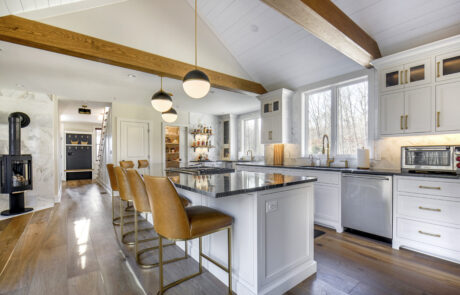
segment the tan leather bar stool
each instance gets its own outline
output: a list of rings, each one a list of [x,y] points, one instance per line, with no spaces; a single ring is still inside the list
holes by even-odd
[[[133,198],[133,202],[136,213],[152,213],[149,201],[144,182],[137,170],[131,169],[126,170],[129,184],[132,192]],[[160,238],[156,237],[148,239],[138,240],[138,219],[136,214],[135,217],[135,245],[136,261],[138,265],[142,268],[150,268],[158,266],[159,262],[155,263],[149,264],[142,262],[141,255],[147,252],[159,249],[159,246],[156,246],[143,249],[139,251],[138,248],[139,243],[147,242],[157,240]],[[188,258],[186,254],[185,256],[169,260],[163,263],[169,263]],[[186,199],[181,199],[182,204],[186,206],[190,205]],[[163,246],[170,246],[175,245],[175,242],[167,244]]]
[[[231,247],[233,217],[212,208],[201,206],[184,207],[174,186],[167,177],[158,177],[146,176],[144,178],[147,191],[154,218],[154,226],[159,238],[159,259],[160,289],[158,294],[162,294],[167,290],[202,273],[202,258],[206,259],[228,273],[228,294],[232,294]],[[192,239],[199,238],[199,272],[173,282],[165,286],[163,280],[164,273],[163,266],[163,238],[176,241],[187,241]],[[227,230],[228,240],[228,267],[222,265],[202,252],[202,237],[223,230]]]
[[[117,181],[114,170],[114,165],[112,164],[108,164],[106,165],[109,177],[112,193],[112,224],[119,227],[120,223],[116,221],[121,219],[119,218],[121,217],[115,217],[115,192],[119,192]]]
[[[134,168],[135,166],[133,161],[120,161],[120,167],[124,168],[122,169],[127,169]],[[130,212],[134,210],[133,206],[128,202],[127,201],[127,206],[125,210]]]
[[[141,173],[143,174],[148,174],[148,172],[146,173],[146,169],[148,171],[148,169],[147,169],[149,166],[149,161],[147,160],[138,160],[138,169],[143,172]],[[141,168],[142,170],[140,170]]]
[[[126,170],[120,167],[115,167],[114,170],[116,176],[119,189],[120,199],[129,203],[133,201],[133,196],[128,180]],[[128,217],[123,215],[123,209],[122,202],[120,202],[120,208],[119,206],[120,214],[120,230],[121,242],[127,245],[135,245],[135,241],[126,241],[126,236],[135,232],[135,230],[124,233],[124,225],[135,223],[136,225],[138,212],[134,212],[135,222],[125,222],[123,218]],[[151,230],[149,229],[143,229],[139,231]]]

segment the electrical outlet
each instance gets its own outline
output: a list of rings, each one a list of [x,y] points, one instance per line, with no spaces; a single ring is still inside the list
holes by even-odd
[[[276,200],[271,200],[266,203],[266,213],[268,213],[276,211],[278,208],[278,201]]]

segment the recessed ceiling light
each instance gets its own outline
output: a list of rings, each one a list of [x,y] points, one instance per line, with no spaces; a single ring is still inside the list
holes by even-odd
[[[136,78],[136,75],[132,74],[128,74],[128,77],[131,78]]]
[[[258,26],[253,24],[253,25],[250,26],[251,31],[254,32],[258,32],[259,28]]]

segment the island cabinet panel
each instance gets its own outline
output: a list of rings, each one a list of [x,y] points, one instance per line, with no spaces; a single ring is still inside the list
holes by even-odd
[[[448,179],[396,176],[394,185],[393,228],[393,248],[398,249],[401,247],[407,248],[444,259],[460,263],[460,218],[458,213],[460,212],[460,195],[458,192],[460,188],[460,179]]]
[[[183,189],[178,189],[179,193],[191,200],[193,206],[200,205],[214,208],[234,217],[232,244],[232,262],[233,290],[238,294],[283,294],[316,272],[316,263],[313,259],[313,253],[314,231],[313,227],[314,195],[313,183],[299,184],[224,197],[213,197]],[[216,233],[203,238],[203,252],[210,257],[223,265],[227,265],[227,231]],[[203,266],[225,284],[229,283],[227,273],[203,258]],[[197,240],[188,241],[190,255],[198,261],[199,245]],[[184,248],[184,243],[178,242],[179,247]]]

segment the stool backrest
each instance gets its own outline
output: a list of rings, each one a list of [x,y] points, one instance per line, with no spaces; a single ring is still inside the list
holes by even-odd
[[[138,160],[138,168],[147,168],[149,165],[149,161],[147,160]]]
[[[132,161],[120,161],[120,166],[125,169],[132,168],[134,168],[134,162]]]
[[[119,189],[119,194],[121,199],[125,201],[129,201],[133,200],[133,198],[131,190],[128,181],[127,177],[126,170],[120,167],[115,167],[114,169]]]
[[[174,186],[167,177],[161,177],[145,176],[144,179],[153,215],[155,229],[158,234],[169,239],[188,239],[190,236],[190,225],[188,217],[180,198]]]
[[[108,164],[106,165],[109,177],[111,187],[112,191],[117,191],[119,190],[117,181],[114,170],[114,164]]]
[[[151,212],[151,208],[150,206],[148,197],[144,182],[137,170],[133,169],[126,170],[129,183],[133,198],[133,204],[137,212]]]

